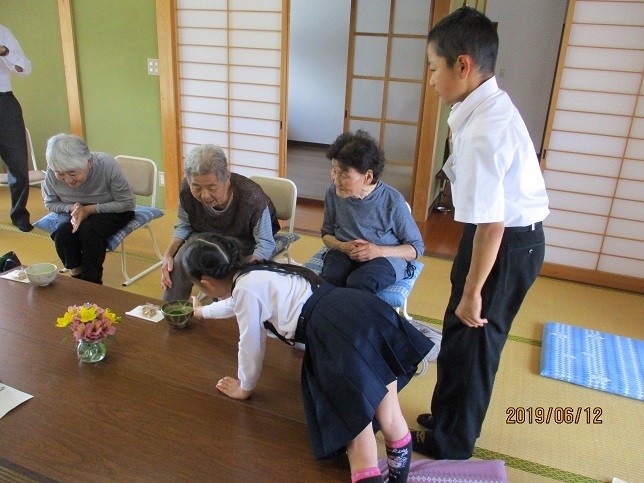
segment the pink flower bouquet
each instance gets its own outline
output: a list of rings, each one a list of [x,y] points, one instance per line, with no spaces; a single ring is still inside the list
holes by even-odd
[[[70,327],[76,340],[81,340],[89,342],[100,342],[105,338],[115,334],[116,330],[115,324],[121,322],[121,317],[117,315],[109,309],[104,309],[94,304],[86,303],[81,306],[70,306],[65,314],[61,318],[57,318],[56,326],[61,328]]]

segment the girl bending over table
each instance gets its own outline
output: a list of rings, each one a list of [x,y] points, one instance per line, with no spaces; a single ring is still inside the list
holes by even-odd
[[[287,343],[304,342],[306,346],[301,376],[302,395],[312,448],[316,459],[334,456],[346,449],[354,482],[384,481],[377,466],[377,448],[374,430],[381,428],[385,438],[391,482],[406,481],[411,460],[411,442],[409,430],[400,408],[397,394],[409,381],[423,357],[431,350],[433,343],[414,328],[391,307],[371,293],[356,289],[332,287],[311,271],[303,267],[264,261],[242,264],[239,243],[233,238],[206,233],[190,243],[185,252],[184,263],[188,277],[207,295],[221,300],[205,307],[192,297],[196,317],[225,318],[236,316],[240,331],[237,378],[226,376],[218,382],[217,389],[233,399],[245,399],[251,396],[261,373],[268,329]]]

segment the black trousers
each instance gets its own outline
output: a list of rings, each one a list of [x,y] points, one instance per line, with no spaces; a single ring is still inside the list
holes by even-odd
[[[134,218],[134,211],[119,213],[96,213],[84,219],[76,232],[72,234],[72,227],[69,214],[65,213],[59,214],[59,221],[57,229],[52,233],[51,237],[54,241],[56,250],[64,266],[69,269],[82,268],[82,274],[80,278],[98,284],[102,284],[103,266],[106,254],[108,238],[125,226],[128,222]]]
[[[393,284],[396,280],[396,276],[394,268],[387,259],[382,257],[376,258],[366,262],[357,262],[351,259],[349,256],[337,249],[331,249],[325,255],[324,262],[322,271],[320,275],[325,281],[337,287],[345,287],[368,291],[374,294]]]
[[[2,92],[0,96],[0,155],[7,168],[10,193],[12,206],[10,212],[11,221],[16,225],[28,225],[30,221],[30,215],[26,207],[29,193],[28,170],[28,158],[25,128],[22,112],[22,108],[12,92]]]
[[[428,434],[428,444],[435,456],[444,459],[466,459],[471,457],[487,411],[502,350],[507,339],[513,320],[520,308],[526,294],[539,273],[545,255],[545,238],[540,224],[532,231],[519,232],[507,230],[504,234],[496,261],[482,289],[482,318],[488,318],[488,324],[481,328],[468,328],[456,317],[455,311],[461,299],[472,256],[472,247],[476,225],[467,224],[465,228],[451,272],[452,291],[445,315],[442,344],[437,363],[437,381],[430,406],[435,427]]]

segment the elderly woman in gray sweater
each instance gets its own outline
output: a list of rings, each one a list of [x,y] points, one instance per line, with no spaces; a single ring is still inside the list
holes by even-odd
[[[50,138],[47,144],[46,155],[48,169],[42,190],[45,204],[48,210],[58,214],[57,227],[51,236],[54,241],[58,255],[65,267],[70,270],[72,276],[91,282],[101,284],[108,238],[121,229],[133,218],[136,201],[133,191],[126,179],[117,161],[110,155],[100,152],[90,152],[85,141],[77,136],[69,134],[59,134]]]
[[[354,288],[376,293],[406,276],[407,262],[423,255],[424,247],[422,237],[403,196],[394,188],[378,180],[384,168],[384,154],[373,137],[359,129],[356,133],[346,132],[339,136],[328,150],[327,156],[331,161],[331,176],[334,183],[328,188],[325,198],[324,219],[321,231],[323,243],[330,249],[325,256],[321,275],[324,280],[336,286]]]

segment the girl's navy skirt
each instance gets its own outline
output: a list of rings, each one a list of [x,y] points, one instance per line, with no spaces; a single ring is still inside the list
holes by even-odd
[[[302,312],[306,319],[306,348],[301,376],[303,400],[313,452],[316,459],[336,456],[345,450],[346,445],[362,432],[369,423],[374,423],[374,431],[379,428],[374,418],[376,409],[387,393],[387,385],[397,379],[398,392],[409,382],[422,358],[433,348],[433,342],[414,328],[388,304],[369,292],[347,288],[337,288],[322,290],[324,286],[317,289],[306,303]]]

